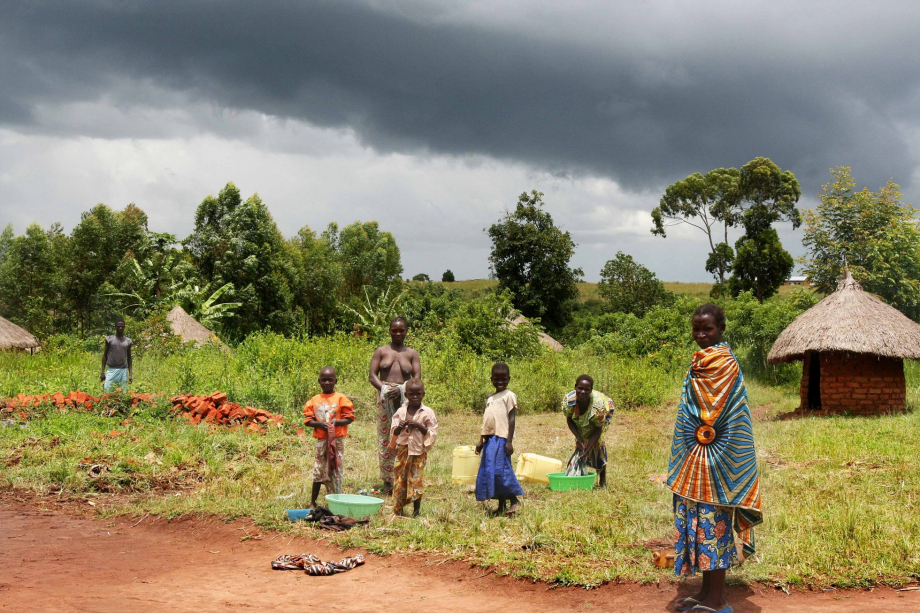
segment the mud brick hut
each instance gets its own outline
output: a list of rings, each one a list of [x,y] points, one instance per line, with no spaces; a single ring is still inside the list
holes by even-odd
[[[847,270],[835,292],[798,317],[781,333],[768,355],[768,362],[772,364],[802,360],[804,364],[800,388],[801,408],[833,413],[880,414],[902,411],[906,405],[906,388],[903,359],[920,359],[920,326],[889,305],[864,291]]]
[[[176,305],[166,316],[173,334],[180,337],[185,342],[194,342],[197,347],[209,342],[220,343],[215,334],[192,317],[180,306]]]
[[[31,354],[38,351],[41,345],[39,341],[26,330],[4,318],[0,316],[0,350],[7,351],[26,351]]]

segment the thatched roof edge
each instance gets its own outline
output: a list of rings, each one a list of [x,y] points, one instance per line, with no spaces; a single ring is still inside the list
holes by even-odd
[[[0,316],[0,349],[30,349],[40,347],[41,343],[33,335],[23,328]]]
[[[183,341],[190,342],[194,341],[197,346],[210,342],[220,342],[215,334],[192,317],[180,306],[176,305],[169,313],[166,318],[173,333],[183,339]]]
[[[871,294],[865,293],[847,270],[836,291],[799,316],[779,335],[768,356],[768,362],[773,364],[804,359],[805,353],[809,351],[828,352],[846,352],[898,359],[920,359],[920,326],[897,310]]]

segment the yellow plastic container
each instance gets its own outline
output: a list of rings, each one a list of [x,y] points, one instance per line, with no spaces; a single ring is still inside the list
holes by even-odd
[[[563,471],[563,461],[530,453],[524,453],[520,455],[517,463],[516,472],[518,479],[533,483],[549,484],[548,474]]]
[[[453,452],[452,483],[459,485],[468,485],[475,484],[479,468],[480,458],[475,452],[475,447],[471,446],[457,446]]]

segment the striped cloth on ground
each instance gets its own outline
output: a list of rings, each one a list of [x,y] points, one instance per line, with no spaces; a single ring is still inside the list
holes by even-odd
[[[720,343],[695,353],[685,380],[677,415],[669,465],[667,484],[676,495],[692,500],[717,505],[734,507],[734,529],[743,543],[745,555],[754,553],[753,527],[762,522],[760,491],[750,412],[742,373],[727,343]]]
[[[281,555],[270,563],[273,570],[303,570],[310,576],[326,576],[345,572],[365,563],[364,555],[360,554],[353,557],[346,557],[336,562],[329,562],[323,563],[319,557],[311,554],[295,554],[291,555]]]

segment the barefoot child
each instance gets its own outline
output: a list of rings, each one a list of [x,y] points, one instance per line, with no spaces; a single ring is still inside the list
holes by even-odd
[[[725,329],[725,315],[721,308],[713,304],[704,304],[697,309],[692,318],[692,335],[701,350],[693,355],[679,404],[672,445],[667,484],[672,491],[676,525],[675,574],[689,576],[700,570],[703,576],[702,587],[696,595],[676,601],[675,607],[678,611],[732,613],[734,607],[728,606],[724,593],[726,570],[754,552],[753,527],[762,522],[760,492],[751,418],[742,374],[731,350],[721,339]]]
[[[305,425],[314,428],[316,451],[313,473],[313,482],[310,508],[315,508],[321,484],[325,484],[327,493],[341,493],[341,484],[343,475],[344,439],[347,435],[348,427],[354,420],[354,411],[352,401],[344,395],[335,391],[337,376],[335,369],[331,367],[325,367],[320,370],[318,379],[322,392],[312,397],[304,406]]]
[[[507,389],[510,379],[510,370],[507,364],[497,363],[492,367],[491,380],[496,392],[488,398],[483,418],[480,441],[476,447],[476,453],[481,455],[480,467],[476,482],[476,501],[484,501],[495,498],[499,499],[497,513],[512,515],[520,509],[521,504],[517,497],[523,495],[523,491],[513,471],[510,458],[513,453],[513,440],[515,428],[515,416],[517,405],[516,395]],[[510,499],[511,505],[506,512],[506,503]]]
[[[432,409],[421,402],[425,394],[424,385],[420,379],[414,378],[406,383],[405,392],[407,400],[396,412],[392,420],[391,433],[395,438],[396,450],[396,458],[394,470],[394,514],[401,514],[406,503],[411,500],[413,504],[413,517],[418,517],[424,489],[423,480],[428,451],[434,443],[437,436],[437,419]]]

